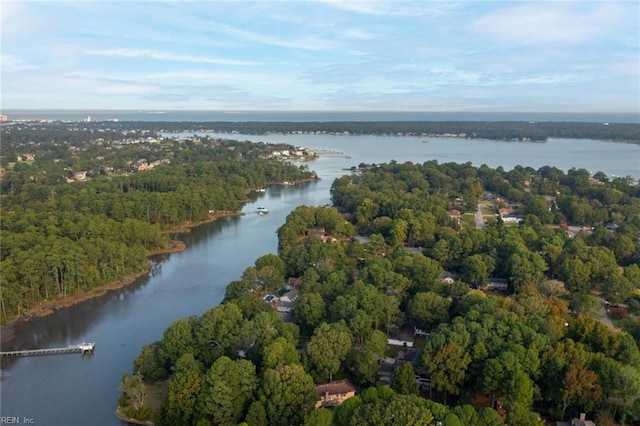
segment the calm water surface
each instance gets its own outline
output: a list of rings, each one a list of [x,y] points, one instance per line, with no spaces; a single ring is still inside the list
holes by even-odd
[[[507,170],[518,164],[536,168],[548,164],[564,169],[572,167],[585,168],[593,172],[601,170],[608,174],[640,176],[640,146],[585,140],[551,140],[545,143],[514,143],[442,138],[429,138],[427,143],[417,138],[310,136],[305,135],[264,137],[233,135],[242,140],[260,140],[268,142],[284,142],[316,149],[322,154],[318,160],[309,164],[310,168],[317,171],[322,180],[293,186],[273,186],[244,207],[245,216],[227,218],[200,227],[178,237],[187,243],[187,251],[168,256],[154,267],[149,275],[136,281],[133,285],[79,305],[59,311],[53,315],[18,325],[15,339],[3,346],[2,351],[65,346],[86,341],[96,341],[96,350],[94,356],[64,355],[2,360],[1,415],[31,418],[37,425],[121,425],[114,412],[119,394],[117,387],[122,374],[131,370],[133,360],[144,344],[158,340],[167,326],[176,319],[190,315],[198,315],[219,303],[229,282],[240,278],[243,271],[262,255],[277,252],[276,229],[283,224],[287,215],[298,205],[321,205],[330,202],[329,191],[333,179],[345,173],[344,169],[360,163],[387,162],[391,160],[419,162],[435,159],[441,162],[471,162],[475,165],[504,166]],[[268,206],[271,214],[264,216],[255,214],[256,205]]]
[[[341,159],[340,164],[347,167],[364,162],[387,162],[394,160],[400,163],[407,161],[422,163],[429,160],[436,160],[440,163],[453,162],[465,163],[470,162],[475,166],[487,165],[494,168],[501,166],[507,171],[518,165],[532,167],[536,169],[549,164],[565,171],[574,168],[583,168],[593,173],[601,170],[609,176],[630,176],[640,179],[640,145],[599,141],[587,139],[550,139],[545,142],[512,142],[492,140],[474,140],[459,138],[434,138],[367,136],[297,135],[262,135],[208,134],[212,136],[251,141],[282,142],[320,150],[322,155],[326,155],[326,151],[334,152],[351,159]]]
[[[178,236],[188,244],[185,252],[169,255],[167,260],[154,267],[150,274],[125,289],[111,292],[107,295],[58,312],[48,317],[21,324],[16,328],[17,338],[3,346],[2,351],[33,348],[62,347],[84,341],[96,341],[95,355],[83,357],[75,354],[2,360],[3,378],[1,385],[2,416],[32,417],[39,425],[105,425],[122,424],[113,414],[119,395],[117,387],[123,373],[131,370],[133,360],[144,344],[160,339],[164,330],[172,321],[185,316],[198,315],[219,303],[229,282],[240,278],[242,271],[262,255],[277,252],[276,229],[284,223],[287,214],[299,204],[320,205],[329,202],[329,180],[284,187],[272,187],[255,202],[245,206],[246,216],[228,217]],[[258,203],[269,207],[271,214],[264,216],[254,214]]]

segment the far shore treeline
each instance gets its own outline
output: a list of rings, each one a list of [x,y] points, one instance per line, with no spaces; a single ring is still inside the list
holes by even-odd
[[[214,131],[220,133],[230,133],[234,132],[248,134],[286,133],[303,132],[362,135],[405,135],[412,136],[459,135],[463,137],[477,139],[543,141],[549,138],[578,138],[640,143],[640,123],[612,123],[533,121],[347,121],[280,122],[276,121],[218,121],[214,122],[126,121],[70,122],[55,121],[44,123],[30,122],[14,122],[7,126],[5,136],[11,141],[16,135],[7,130],[12,126],[35,130],[31,133],[22,133],[38,140],[46,137],[47,133],[69,129],[73,130],[84,136],[98,132],[104,132],[103,137],[108,138],[112,132],[117,136],[121,131],[138,132],[142,130],[153,133],[170,132],[193,132]]]

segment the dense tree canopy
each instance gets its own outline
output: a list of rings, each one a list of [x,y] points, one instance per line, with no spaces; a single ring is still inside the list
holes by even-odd
[[[3,126],[3,160],[15,153],[19,157],[33,156],[36,160],[15,162],[4,169],[0,185],[2,208],[0,261],[2,269],[2,300],[0,318],[3,322],[23,313],[36,302],[67,297],[148,269],[147,254],[166,248],[169,242],[165,230],[182,224],[209,220],[212,213],[238,211],[251,189],[260,188],[271,182],[294,181],[316,177],[306,166],[301,167],[270,157],[273,150],[292,147],[203,139],[183,143],[170,139],[146,143],[146,138],[128,139],[120,133],[81,131],[60,127],[38,132]],[[267,287],[283,273],[281,261],[272,265],[267,257],[258,263],[258,269]],[[158,161],[156,167],[137,171],[136,163],[146,164]],[[73,180],[78,172],[83,180]]]
[[[393,163],[360,166],[331,184],[333,207],[298,206],[278,231],[278,253],[262,256],[226,289],[225,302],[197,317],[181,318],[169,326],[159,341],[145,345],[120,386],[130,414],[143,417],[148,414],[146,385],[165,383],[164,407],[154,415],[157,424],[363,424],[470,425],[535,424],[532,408],[550,419],[568,418],[584,412],[628,422],[640,422],[640,295],[640,188],[632,179],[573,169],[515,167],[511,170],[434,161]],[[37,123],[3,126],[0,274],[2,322],[22,313],[37,301],[68,297],[146,269],[148,254],[169,244],[165,231],[178,225],[208,220],[214,212],[239,210],[249,191],[272,183],[315,178],[315,173],[272,155],[294,147],[220,140],[207,136],[173,139],[159,137],[159,131],[309,132],[423,135],[453,133],[464,137],[512,140],[543,140],[549,137],[589,137],[638,142],[638,124],[557,123],[413,122],[253,123],[145,123],[143,132],[139,123]],[[345,377],[362,391],[333,410],[314,409],[317,399],[315,384]],[[278,313],[263,297],[286,292],[291,281],[299,293],[290,316]],[[415,342],[414,362],[405,362],[411,348],[388,345],[393,336]],[[492,213],[480,229],[469,219],[479,205]],[[381,363],[397,362],[388,386],[382,385]],[[505,292],[491,292],[500,278],[509,284]],[[602,320],[608,311],[614,319],[613,329]],[[429,384],[428,390],[417,386],[416,374]]]
[[[167,354],[164,359],[176,359],[178,346],[193,352],[203,372],[224,357],[253,363],[258,384],[234,413],[251,424],[396,424],[496,425],[503,424],[536,424],[534,409],[549,419],[571,418],[582,412],[627,421],[640,421],[640,356],[637,320],[640,271],[637,266],[640,229],[638,189],[629,185],[591,182],[581,171],[564,172],[550,168],[536,170],[519,167],[511,171],[460,164],[427,163],[420,165],[381,164],[335,180],[332,192],[335,207],[300,206],[291,213],[279,231],[279,254],[263,257],[245,271],[241,280],[230,284],[224,304],[196,319],[185,319],[170,327],[162,341],[145,347],[133,366],[145,379],[169,374],[169,380],[185,381],[170,364],[158,365],[152,354]],[[523,213],[521,223],[511,225],[497,219],[480,228],[451,220],[448,209],[475,212],[475,205],[490,195],[505,198]],[[347,377],[363,391],[332,411],[311,410],[316,399],[312,385]],[[588,205],[596,195],[602,215],[594,226],[571,231],[579,222],[564,210],[558,191]],[[262,296],[283,287],[292,278],[299,294],[293,306],[290,323],[285,323]],[[381,386],[381,364],[410,352],[408,347],[389,346],[388,338],[405,334],[417,346],[414,360],[395,369],[388,382],[393,387]],[[600,322],[605,299],[634,314],[615,325],[627,329],[614,330]],[[175,408],[184,416],[192,405],[207,406],[198,398]],[[500,277],[509,285],[497,293],[488,288]],[[204,378],[194,383],[205,389],[212,383]],[[204,350],[209,340],[221,345]],[[221,413],[229,405],[220,399]],[[181,339],[193,335],[193,344]],[[219,393],[229,393],[221,383]],[[594,184],[604,190],[591,191]]]

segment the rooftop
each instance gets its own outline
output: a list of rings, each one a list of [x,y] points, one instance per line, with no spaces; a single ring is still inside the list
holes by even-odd
[[[355,392],[355,389],[351,383],[346,379],[341,380],[328,383],[316,385],[317,395],[319,399],[327,393],[331,395],[336,394],[345,394],[349,392]]]

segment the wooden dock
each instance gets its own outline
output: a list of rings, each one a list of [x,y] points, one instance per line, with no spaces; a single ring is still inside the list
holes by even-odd
[[[88,354],[93,353],[95,346],[95,342],[90,343],[83,343],[76,345],[71,345],[61,348],[53,348],[29,350],[25,350],[5,352],[0,352],[0,356],[5,357],[23,357],[34,356],[49,355],[64,354],[75,353]]]

